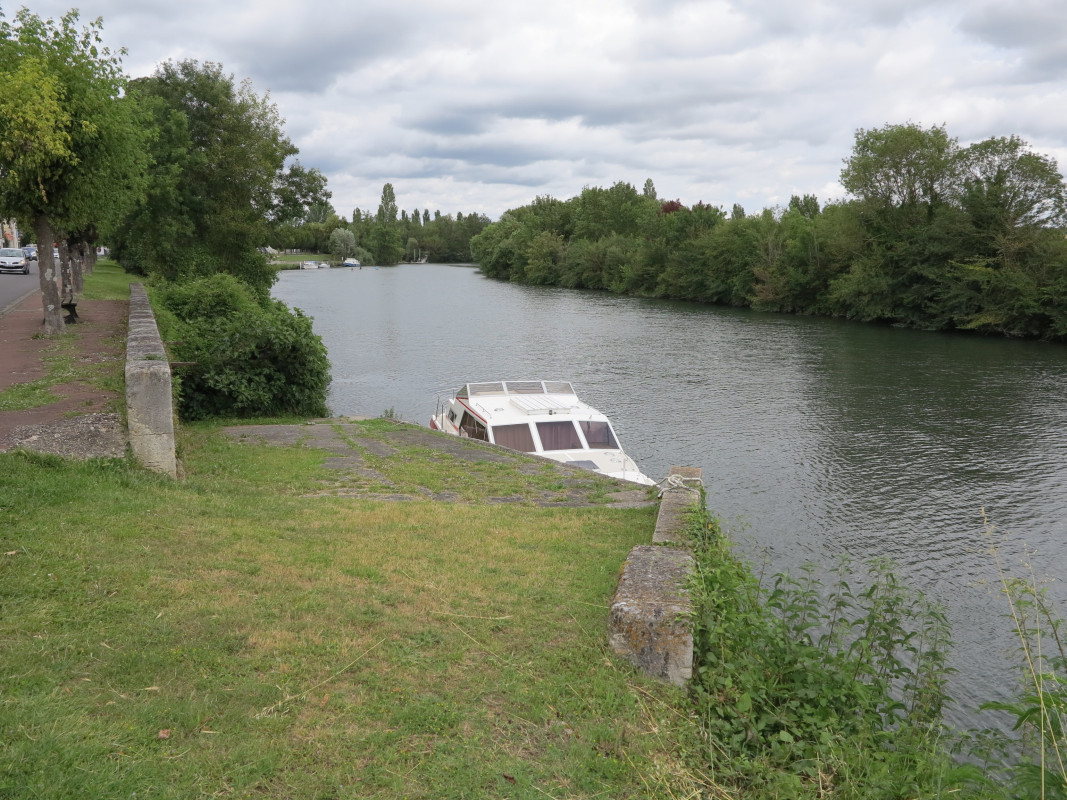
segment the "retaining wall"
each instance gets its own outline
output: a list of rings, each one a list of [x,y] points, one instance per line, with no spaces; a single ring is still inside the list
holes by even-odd
[[[131,448],[136,459],[147,468],[177,477],[173,414],[172,383],[170,366],[144,286],[134,282],[130,287],[129,320],[125,374],[128,428]]]
[[[632,663],[647,674],[681,687],[692,677],[693,641],[692,609],[688,589],[689,580],[695,568],[694,558],[685,543],[684,528],[684,511],[701,501],[701,491],[690,484],[699,481],[703,472],[698,468],[672,467],[663,491],[652,545],[644,545],[633,548],[625,561],[609,614],[609,643],[614,652]]]

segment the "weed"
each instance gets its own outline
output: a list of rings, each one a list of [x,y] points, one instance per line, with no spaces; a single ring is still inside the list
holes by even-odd
[[[775,575],[765,590],[736,556],[717,522],[701,510],[694,510],[689,527],[694,539],[697,570],[693,590],[696,601],[693,700],[708,742],[707,761],[717,777],[756,797],[896,797],[935,796],[934,790],[970,791],[976,785],[975,769],[952,761],[940,722],[947,668],[944,660],[950,642],[943,614],[924,598],[899,585],[888,563],[870,563],[862,580],[868,588],[854,590],[851,564],[843,561],[832,572],[833,582],[827,587],[810,565],[797,576]]]
[[[1016,798],[1067,798],[1067,651],[1064,641],[1064,620],[1055,611],[1047,594],[1047,587],[1042,585],[1029,564],[1027,576],[1021,578],[1010,575],[1002,561],[993,526],[985,519],[986,536],[990,542],[990,551],[999,573],[1002,591],[1008,603],[1009,617],[1018,640],[1023,673],[1022,692],[1010,702],[991,702],[983,705],[981,709],[1007,712],[1015,721],[1014,730],[1021,734],[1016,742],[998,741],[992,749],[1001,756],[1001,770]]]

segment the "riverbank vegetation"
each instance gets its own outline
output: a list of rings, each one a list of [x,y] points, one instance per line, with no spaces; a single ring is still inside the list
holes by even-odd
[[[1019,137],[997,137],[963,147],[942,128],[906,124],[859,131],[840,178],[851,198],[822,206],[814,196],[794,196],[787,206],[749,215],[736,204],[731,211],[701,203],[691,206],[658,198],[650,180],[641,192],[622,182],[607,189],[590,187],[568,201],[541,196],[529,205],[511,210],[471,241],[472,251],[484,274],[505,280],[746,307],[769,311],[836,316],[922,328],[1066,340],[1067,331],[1067,191],[1054,159],[1033,152]]]
[[[839,798],[968,798],[990,800],[1061,798],[1067,791],[1067,769],[1064,764],[1067,658],[1060,633],[1063,624],[1034,576],[1011,578],[1000,563],[1007,614],[1020,640],[1021,688],[1013,702],[984,704],[984,711],[1005,712],[986,730],[958,731],[943,724],[942,712],[953,703],[946,690],[951,632],[940,609],[920,594],[899,583],[889,563],[871,562],[860,573],[846,560],[827,571],[808,564],[796,575],[777,574],[764,583],[732,552],[732,545],[708,511],[693,509],[689,526],[697,567],[692,587],[695,607],[694,677],[689,691],[705,742],[705,757],[718,780],[738,788],[740,797]]]
[[[183,365],[176,369],[176,399],[178,414],[187,421],[215,416],[252,416],[297,414],[309,416],[327,416],[326,399],[330,370],[325,344],[312,330],[312,321],[298,309],[291,312],[285,304],[276,300],[260,301],[248,287],[232,275],[222,273],[180,283],[167,283],[152,288],[150,294],[160,332],[172,360]]]
[[[325,451],[236,441],[212,423],[183,425],[179,440],[187,477],[176,483],[120,460],[80,462],[23,452],[0,453],[0,469],[20,478],[5,485],[0,512],[0,668],[5,680],[0,719],[0,795],[60,798],[216,795],[271,797],[453,797],[774,798],[965,798],[985,800],[1062,797],[1062,648],[1053,644],[1060,628],[1041,592],[1016,586],[1017,623],[1027,634],[1037,687],[1014,703],[996,705],[1026,731],[1020,744],[993,733],[964,736],[942,726],[948,638],[941,615],[879,565],[852,576],[844,567],[824,586],[813,572],[758,581],[736,556],[715,520],[694,512],[690,525],[697,557],[694,678],[685,692],[643,677],[608,651],[604,622],[619,567],[632,545],[648,542],[654,509],[541,508],[520,498],[531,477],[513,464],[486,462],[463,474],[463,502],[393,501],[335,494],[339,473],[324,468]],[[420,446],[391,451],[393,421],[355,422],[363,457],[389,492],[418,497],[449,456]]]

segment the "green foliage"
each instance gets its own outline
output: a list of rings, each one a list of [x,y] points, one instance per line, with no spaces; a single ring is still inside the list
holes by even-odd
[[[690,527],[694,535],[697,572],[692,591],[696,606],[692,696],[709,744],[707,759],[717,775],[742,788],[746,797],[908,798],[941,796],[981,796],[981,771],[952,761],[940,722],[946,676],[947,626],[940,610],[899,584],[886,564],[871,564],[860,589],[847,561],[837,567],[832,585],[825,586],[810,566],[797,578],[778,574],[768,591],[733,553],[714,519],[694,510]]]
[[[296,163],[286,172],[284,160],[298,152],[282,131],[282,120],[267,96],[259,97],[248,82],[239,84],[216,63],[164,62],[151,77],[130,82],[129,94],[152,119],[156,135],[153,145],[154,164],[145,197],[121,222],[111,236],[115,258],[127,269],[147,275],[159,275],[171,281],[225,272],[238,276],[265,297],[277,276],[256,250],[267,241],[271,226],[305,216],[308,205],[328,196],[321,175]]]
[[[650,180],[641,194],[621,181],[608,189],[589,187],[567,202],[539,196],[531,204],[508,211],[471,240],[471,252],[487,277],[797,313],[831,315],[932,330],[949,330],[1067,340],[1067,191],[1054,159],[1033,153],[1019,137],[993,138],[962,149],[942,126],[926,129],[911,123],[859,131],[840,178],[854,199],[821,207],[813,195],[794,196],[787,207],[748,214],[737,204],[728,216],[721,208],[699,203],[688,209],[679,201],[659,202]]]
[[[78,11],[69,11],[57,21],[21,8],[10,23],[0,11],[0,173],[0,217],[17,217],[31,222],[37,242],[60,241],[61,249],[71,233],[81,240],[95,240],[95,229],[112,226],[133,204],[141,186],[148,159],[146,141],[150,133],[139,108],[123,93],[126,83],[120,56],[102,45],[100,19],[80,28]],[[64,327],[51,246],[39,250],[39,278],[47,333],[61,333]],[[66,290],[80,289],[81,273],[77,268],[64,281]]]
[[[329,381],[329,364],[324,344],[312,329],[311,320],[298,310],[291,312],[281,301],[262,300],[232,275],[220,274],[175,284],[166,284],[151,291],[164,339],[170,343],[171,359],[192,363],[180,369],[179,414],[185,419],[192,420],[215,416],[326,415],[325,399]]]
[[[120,56],[102,45],[100,19],[80,28],[78,11],[69,11],[56,22],[21,8],[11,23],[0,16],[0,82],[5,86],[0,96],[0,214],[33,219],[44,216],[68,230],[109,220],[131,201],[146,163],[146,130],[136,108],[122,96],[126,83]]]
[[[337,228],[330,234],[330,252],[341,260],[353,256],[356,249],[356,243],[354,234],[349,230],[342,228]]]

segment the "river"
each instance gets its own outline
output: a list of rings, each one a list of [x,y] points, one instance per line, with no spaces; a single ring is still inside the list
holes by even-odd
[[[1058,578],[1067,560],[1067,345],[911,331],[830,319],[797,317],[581,291],[522,286],[486,279],[470,266],[406,265],[394,268],[281,272],[273,295],[309,314],[328,347],[333,377],[328,404],[335,415],[394,415],[426,425],[437,392],[472,380],[554,378],[571,380],[582,398],[609,415],[626,450],[655,481],[673,465],[702,467],[710,509],[721,518],[748,558],[779,572],[810,560],[828,566],[843,554],[861,562],[878,556],[893,560],[903,581],[945,604],[955,643],[950,691],[958,705],[946,715],[957,725],[999,725],[989,713],[973,714],[982,701],[1007,698],[1018,675],[1009,658],[1013,643],[982,514],[993,524],[1003,563],[1019,576],[1032,563],[1040,580]],[[1067,615],[1067,590],[1053,582],[1048,591]]]

